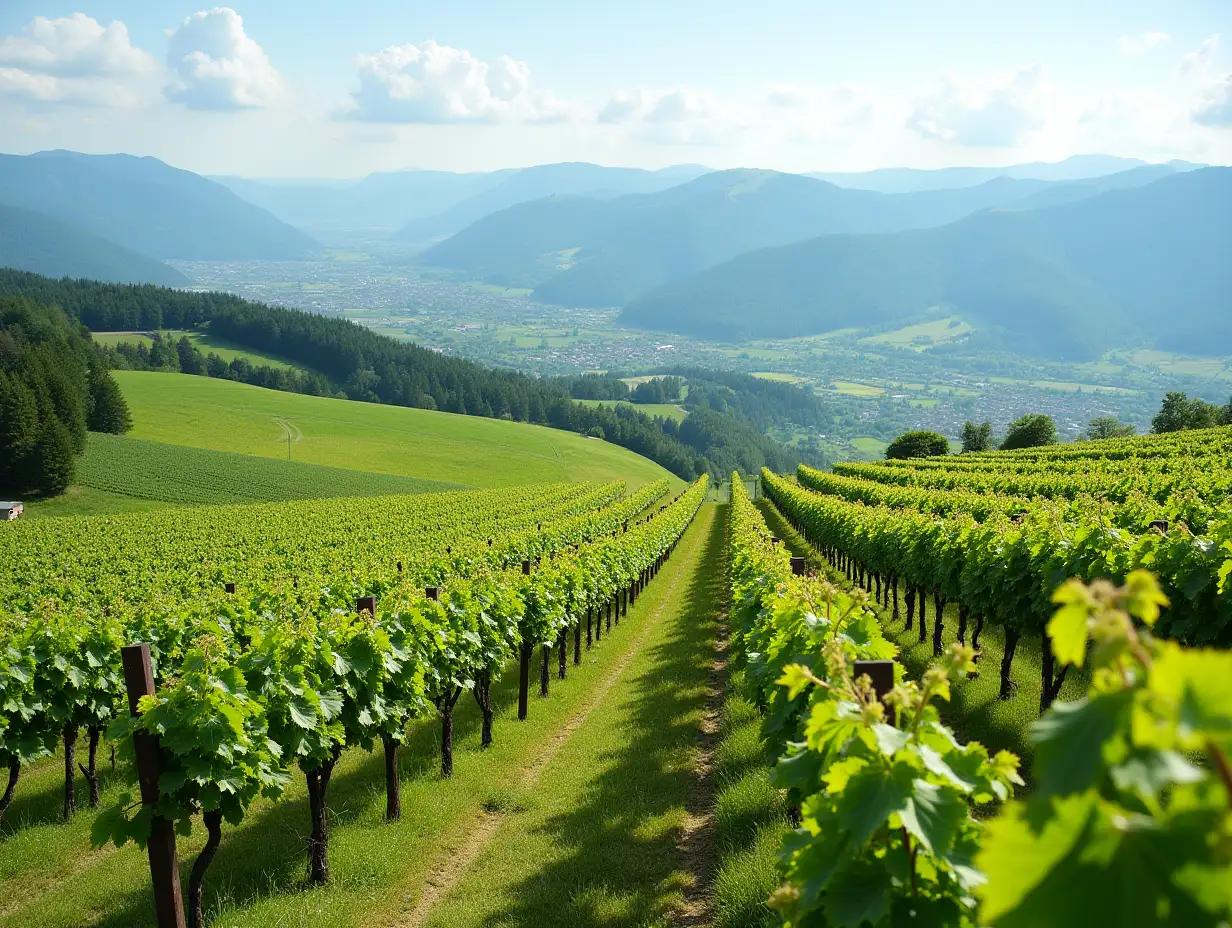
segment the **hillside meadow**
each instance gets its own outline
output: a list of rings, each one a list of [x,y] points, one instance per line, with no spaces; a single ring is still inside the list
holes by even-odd
[[[279,392],[232,382],[180,374],[120,371],[114,373],[129,404],[133,419],[132,438],[275,458],[290,458],[294,461],[441,481],[475,487],[494,487],[554,481],[592,481],[625,480],[633,489],[670,474],[652,461],[609,443],[560,430],[501,420]]]

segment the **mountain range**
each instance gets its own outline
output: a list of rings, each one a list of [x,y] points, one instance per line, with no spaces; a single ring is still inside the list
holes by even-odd
[[[1074,156],[1059,162],[1038,162],[997,167],[970,167],[958,166],[929,170],[902,168],[891,168],[851,173],[817,172],[807,175],[846,187],[889,193],[903,193],[975,186],[1000,177],[1061,182],[1087,180],[1144,166],[1148,163],[1138,159],[1096,154]],[[1178,171],[1201,166],[1182,161],[1172,161],[1167,164]]]
[[[631,301],[620,315],[621,324],[727,340],[804,336],[850,326],[867,326],[910,319],[939,306],[981,326],[993,343],[1021,352],[1064,359],[1087,359],[1108,347],[1143,342],[1168,350],[1232,354],[1232,314],[1227,311],[1232,287],[1232,168],[1208,168],[1166,176],[1143,186],[1111,190],[1066,204],[1037,209],[1008,208],[985,210],[943,227],[881,235],[832,235],[745,254]]]
[[[592,197],[550,197],[520,204],[492,214],[417,256],[422,263],[452,269],[493,284],[534,288],[532,298],[545,303],[586,307],[622,306],[672,282],[686,278],[749,251],[836,233],[880,234],[942,226],[989,207],[1053,205],[1089,197],[1106,190],[1140,186],[1177,172],[1164,165],[1143,167],[1095,179],[1066,183],[999,177],[974,187],[895,194],[845,188],[808,176],[744,169],[713,172],[660,192],[603,199]]]
[[[150,283],[174,287],[190,285],[188,278],[168,265],[130,250],[84,230],[44,214],[15,207],[0,205],[0,266],[56,277],[85,278],[115,283]]]

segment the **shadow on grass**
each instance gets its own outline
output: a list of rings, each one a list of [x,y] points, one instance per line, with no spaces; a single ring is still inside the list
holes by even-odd
[[[698,565],[680,599],[680,612],[664,618],[670,625],[665,638],[649,649],[644,670],[622,683],[630,710],[618,748],[603,757],[610,765],[590,781],[578,805],[537,827],[563,855],[506,890],[508,904],[489,915],[484,924],[530,928],[605,926],[650,926],[667,924],[685,883],[676,829],[656,827],[662,817],[684,808],[696,781],[690,759],[697,742],[698,713],[704,704],[723,592],[720,565],[724,530],[721,513],[713,519],[708,534],[699,541]]]

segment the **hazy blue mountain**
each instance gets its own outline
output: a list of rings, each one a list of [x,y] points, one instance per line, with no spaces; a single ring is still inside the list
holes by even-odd
[[[372,174],[358,181],[249,179],[236,177],[213,178],[244,199],[269,211],[283,221],[310,232],[328,232],[350,230],[367,230],[388,233],[400,228],[409,221],[437,214],[495,186],[517,171],[512,169],[485,173],[457,173],[421,170]]]
[[[179,272],[167,265],[113,243],[84,230],[49,216],[25,209],[0,205],[0,266],[55,277],[87,278],[115,283],[148,283],[174,287],[190,285],[190,281]]]
[[[70,223],[149,257],[207,260],[288,259],[307,256],[320,248],[313,239],[262,209],[239,198],[226,187],[195,174],[171,167],[156,159],[121,155],[98,156],[55,151],[26,156],[0,155],[0,203],[38,211]]]
[[[871,190],[887,193],[904,193],[974,186],[999,177],[1055,181],[1083,180],[1124,171],[1147,164],[1138,159],[1093,154],[1076,156],[1054,163],[1041,162],[1000,167],[951,167],[934,170],[891,168],[852,173],[818,172],[808,175],[850,188]]]
[[[958,313],[986,331],[984,337],[1017,350],[1057,358],[1090,358],[1106,348],[1145,340],[1169,350],[1232,353],[1232,314],[1227,309],[1232,286],[1232,168],[1209,168],[1173,175],[1137,188],[1110,191],[1078,202],[1045,209],[992,209],[939,228],[884,235],[837,235],[749,253],[632,302],[620,316],[625,325],[724,339],[797,336],[909,319],[936,305]]]
[[[709,169],[698,165],[677,165],[655,171],[632,168],[607,167],[583,162],[542,165],[523,169],[504,178],[495,186],[436,214],[411,221],[395,233],[394,238],[404,242],[425,243],[454,234],[486,216],[514,205],[555,195],[585,195],[596,198],[610,198],[628,194],[653,192],[676,186],[708,173]]]
[[[1139,187],[1179,172],[1192,169],[1197,166],[1178,167],[1179,163],[1148,165],[1094,178],[1050,185],[1014,204],[1017,208],[1045,208],[1079,201],[1105,192]]]
[[[698,272],[744,252],[834,233],[879,233],[943,225],[985,208],[1015,204],[1050,191],[1055,182],[1000,177],[973,187],[895,195],[843,188],[813,178],[760,170],[742,169],[712,173],[657,193],[602,199],[590,197],[554,197],[523,203],[488,216],[420,255],[423,263],[455,269],[498,285],[534,287],[534,299],[569,306],[618,306],[660,286]],[[1068,195],[1074,199],[1099,192],[1080,187]]]

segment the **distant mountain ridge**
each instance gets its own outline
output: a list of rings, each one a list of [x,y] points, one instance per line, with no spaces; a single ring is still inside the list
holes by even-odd
[[[191,283],[184,275],[167,265],[52,217],[30,210],[0,205],[0,266],[55,277],[88,278],[113,283],[147,283],[173,287],[187,286]]]
[[[176,169],[158,160],[127,155],[87,155],[61,150],[26,156],[0,155],[0,203],[40,212],[73,225],[143,255],[158,259],[212,260],[293,259],[307,257],[321,249],[312,238],[238,196],[224,186],[187,171]]]
[[[418,256],[421,263],[453,269],[497,285],[533,287],[535,300],[560,305],[594,307],[621,306],[663,286],[750,251],[835,233],[885,233],[944,225],[985,208],[1027,203],[1034,197],[1053,196],[1058,202],[1090,196],[1105,189],[1142,185],[1174,170],[1168,167],[1145,167],[1072,186],[1028,179],[996,178],[974,187],[893,195],[843,188],[814,178],[749,168],[714,172],[660,192],[614,198],[552,197],[523,203],[490,215]]]
[[[1039,162],[998,167],[969,167],[957,166],[938,169],[888,168],[861,172],[814,172],[807,175],[853,189],[862,189],[888,193],[904,193],[974,186],[1001,177],[1059,182],[1087,180],[1147,166],[1147,162],[1139,159],[1094,154],[1074,156],[1059,162]],[[1204,166],[1181,161],[1173,161],[1166,165],[1176,170],[1186,170]]]
[[[1054,358],[1087,359],[1107,348],[1142,340],[1168,350],[1232,353],[1232,314],[1227,311],[1232,287],[1232,168],[1209,168],[1172,175],[1132,189],[1112,190],[1072,203],[1041,209],[990,209],[942,227],[887,235],[833,235],[745,254],[627,304],[619,320],[625,325],[727,340],[798,336],[904,320],[939,305],[981,326],[1005,347]]]
[[[416,170],[373,174],[359,180],[341,181],[281,181],[220,176],[211,178],[246,200],[267,210],[283,221],[309,232],[369,230],[379,234],[391,233],[412,221],[437,214],[493,187],[515,172],[516,168],[492,172],[459,174],[443,171]]]
[[[496,185],[437,214],[413,220],[397,231],[393,237],[400,241],[424,243],[453,234],[502,209],[550,196],[577,195],[605,198],[664,190],[692,180],[709,172],[708,168],[697,165],[678,165],[654,171],[637,168],[607,167],[584,162],[571,162],[535,166],[519,170],[504,178]]]

